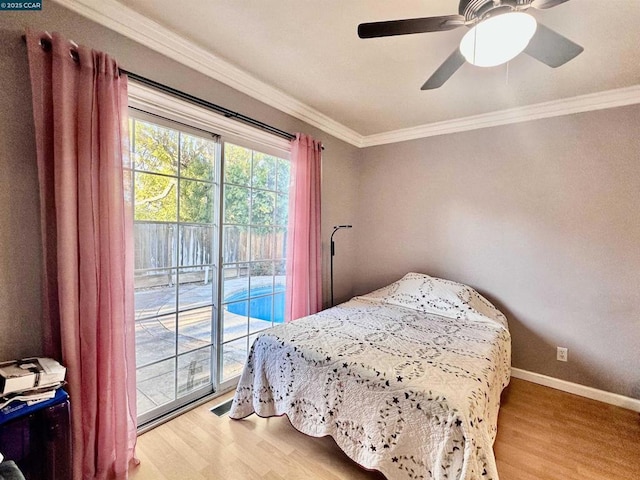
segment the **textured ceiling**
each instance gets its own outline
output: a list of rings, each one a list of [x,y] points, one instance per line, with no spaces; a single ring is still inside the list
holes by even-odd
[[[539,21],[586,48],[582,54],[562,67],[553,69],[525,55],[520,55],[507,65],[486,69],[466,64],[439,90],[420,91],[421,85],[458,45],[465,28],[444,32],[362,40],[356,34],[357,24],[364,22],[458,13],[458,0],[404,0],[400,2],[375,0],[120,0],[123,4],[195,43],[269,85],[282,91],[363,135],[368,135],[636,85],[640,84],[640,0],[573,0],[547,10],[529,10]]]

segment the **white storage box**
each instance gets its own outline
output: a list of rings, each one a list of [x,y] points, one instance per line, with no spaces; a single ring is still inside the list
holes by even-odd
[[[55,387],[59,385],[65,380],[66,368],[53,359],[47,358],[25,358],[25,359],[9,361],[0,363],[0,397],[13,392],[22,392],[36,388]]]

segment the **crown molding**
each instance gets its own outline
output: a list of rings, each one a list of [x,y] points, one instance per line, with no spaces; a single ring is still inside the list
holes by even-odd
[[[636,104],[640,103],[640,84],[629,87],[606,91],[504,110],[439,122],[367,136],[363,138],[362,147],[368,147],[454,133],[534,120],[542,119]]]
[[[355,146],[361,147],[363,136],[322,113],[279,90],[259,80],[194,43],[189,41],[167,28],[114,0],[53,0],[58,4],[170,58],[279,110],[320,129],[333,136]]]
[[[635,104],[640,103],[640,85],[584,95],[558,100],[428,124],[370,135],[362,135],[326,115],[256,78],[163,26],[114,0],[53,0],[58,4],[170,58],[298,119],[356,147],[363,148],[485,128]]]

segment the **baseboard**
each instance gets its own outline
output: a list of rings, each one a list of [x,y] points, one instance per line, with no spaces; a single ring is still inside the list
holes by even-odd
[[[577,395],[635,411],[640,413],[640,400],[582,385],[536,373],[512,367],[511,372],[512,377],[532,382],[541,385],[553,388],[569,393]]]

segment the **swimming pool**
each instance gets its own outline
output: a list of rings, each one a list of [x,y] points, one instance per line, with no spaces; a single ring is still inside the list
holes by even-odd
[[[274,289],[270,286],[251,287],[250,291],[244,290],[231,294],[224,299],[224,303],[233,302],[226,305],[228,311],[235,314],[244,316],[249,315],[253,318],[256,318],[277,323],[283,323],[284,317],[285,285],[276,285]],[[242,301],[247,299],[251,297],[250,301]]]

